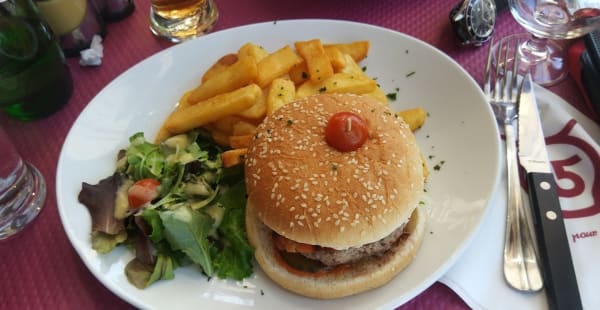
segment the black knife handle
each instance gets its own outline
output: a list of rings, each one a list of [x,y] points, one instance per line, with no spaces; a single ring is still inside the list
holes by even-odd
[[[550,309],[571,310],[582,309],[582,306],[575,273],[570,252],[569,243],[565,228],[555,181],[551,173],[529,173],[527,177],[529,196],[534,215],[536,232],[545,283],[548,304]]]

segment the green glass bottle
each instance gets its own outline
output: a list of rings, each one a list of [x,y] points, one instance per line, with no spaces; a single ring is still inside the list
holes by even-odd
[[[72,95],[73,85],[71,74],[62,51],[55,36],[31,0],[0,0],[0,106],[9,116],[23,120],[30,120],[40,118],[51,114],[64,106]]]

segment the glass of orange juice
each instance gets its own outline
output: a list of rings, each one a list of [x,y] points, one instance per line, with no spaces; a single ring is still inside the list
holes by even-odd
[[[81,50],[89,48],[94,34],[105,36],[105,24],[95,5],[87,0],[36,0],[36,4],[42,14],[55,34],[59,37],[60,44],[66,56],[77,56]]]
[[[168,40],[172,42],[179,42],[205,34],[211,30],[218,20],[218,10],[213,0],[151,0],[150,21],[150,30],[157,36]]]

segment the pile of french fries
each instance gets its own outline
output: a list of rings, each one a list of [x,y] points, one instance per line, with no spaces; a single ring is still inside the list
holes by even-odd
[[[156,144],[169,137],[201,127],[210,131],[215,143],[232,148],[222,154],[223,165],[227,167],[241,163],[258,125],[269,115],[282,106],[296,99],[322,93],[351,93],[373,97],[383,104],[387,104],[387,97],[373,78],[368,76],[358,63],[368,55],[369,41],[359,41],[347,43],[324,44],[318,39],[305,41],[295,41],[293,49],[290,44],[270,53],[260,46],[252,43],[246,43],[235,53],[224,55],[204,73],[198,86],[184,94],[180,99],[176,109],[170,114],[160,129],[155,140]],[[417,108],[398,112],[414,131],[423,125],[426,116],[423,109]]]

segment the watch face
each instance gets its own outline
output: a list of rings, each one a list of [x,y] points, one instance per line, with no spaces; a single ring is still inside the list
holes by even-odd
[[[468,24],[470,25],[471,31],[475,36],[482,38],[486,38],[490,36],[493,31],[495,23],[495,7],[494,0],[472,0],[471,4],[468,9],[467,18],[469,19]]]

